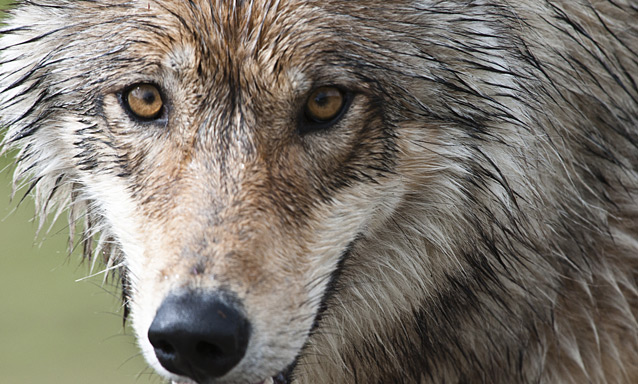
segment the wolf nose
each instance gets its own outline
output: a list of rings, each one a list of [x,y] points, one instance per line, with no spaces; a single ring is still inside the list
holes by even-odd
[[[179,375],[188,377],[199,382],[204,382],[223,376],[239,363],[245,354],[250,334],[250,325],[247,319],[235,308],[224,301],[217,295],[191,292],[168,296],[161,305],[148,331],[148,337],[159,361],[165,369]]]

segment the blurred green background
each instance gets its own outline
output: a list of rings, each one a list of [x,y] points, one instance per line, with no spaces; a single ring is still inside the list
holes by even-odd
[[[0,260],[0,384],[63,383],[67,384],[86,383],[160,383],[159,378],[151,374],[138,350],[130,327],[123,327],[120,294],[111,283],[103,284],[103,275],[76,282],[88,274],[88,264],[81,264],[78,253],[69,256],[66,251],[67,235],[63,217],[48,234],[35,238],[37,223],[33,218],[34,208],[30,197],[15,208],[24,191],[10,202],[12,168],[9,159],[0,157]]]
[[[163,382],[146,365],[137,348],[131,329],[122,325],[122,310],[118,292],[110,284],[103,285],[103,276],[75,282],[88,274],[88,265],[80,263],[79,254],[67,255],[67,235],[63,217],[49,233],[35,238],[37,223],[33,218],[34,208],[30,198],[17,205],[24,192],[18,192],[14,201],[10,201],[12,168],[10,159],[4,156],[0,161],[0,384],[54,384],[159,383]],[[0,0],[0,9],[10,1]],[[0,137],[5,132],[0,129]]]

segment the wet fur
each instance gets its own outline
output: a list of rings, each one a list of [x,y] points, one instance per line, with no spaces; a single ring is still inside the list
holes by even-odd
[[[145,331],[162,299],[173,289],[189,288],[231,291],[242,301],[259,334],[243,365],[222,383],[258,382],[293,363],[292,377],[299,383],[476,383],[630,383],[638,381],[638,215],[638,7],[632,1],[416,1],[317,1],[45,1],[24,1],[12,14],[1,41],[0,102],[1,124],[8,127],[3,148],[19,150],[15,180],[34,192],[40,217],[69,208],[70,231],[82,223],[86,257],[105,256],[107,268],[120,271],[126,300],[148,361],[164,375],[144,341]],[[345,118],[329,130],[301,134],[297,117],[309,89],[332,83],[351,90],[356,97]],[[140,80],[157,82],[168,93],[169,113],[162,126],[131,123],[116,97],[123,87]]]

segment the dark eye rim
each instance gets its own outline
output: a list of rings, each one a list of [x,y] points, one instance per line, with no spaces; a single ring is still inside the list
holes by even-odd
[[[166,123],[168,112],[168,103],[162,88],[156,83],[149,81],[141,81],[139,82],[133,83],[123,88],[117,95],[119,101],[122,107],[129,117],[132,120],[139,123],[154,124],[161,124]],[[135,87],[149,85],[156,88],[162,101],[162,106],[157,114],[152,117],[147,118],[137,115],[131,108],[127,100],[127,96]]]
[[[311,89],[304,101],[303,107],[301,111],[298,126],[298,132],[303,135],[308,133],[327,130],[337,123],[345,116],[349,109],[354,98],[354,93],[346,88],[336,85],[324,85],[320,86],[316,86]],[[316,120],[309,116],[307,106],[308,99],[313,92],[320,88],[333,88],[337,89],[342,93],[344,100],[340,110],[332,119],[325,121]]]

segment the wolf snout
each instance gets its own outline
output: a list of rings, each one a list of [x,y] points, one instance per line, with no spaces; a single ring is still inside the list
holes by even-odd
[[[169,295],[160,306],[148,332],[148,338],[153,347],[158,360],[165,369],[176,374],[188,377],[198,382],[206,382],[224,375],[239,363],[245,355],[250,335],[250,324],[238,306],[217,293],[192,292]]]

